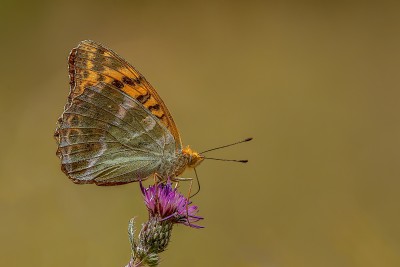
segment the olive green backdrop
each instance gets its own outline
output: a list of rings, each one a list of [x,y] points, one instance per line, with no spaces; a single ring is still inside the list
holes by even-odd
[[[202,189],[193,201],[199,206],[205,228],[200,231],[179,225],[173,230],[172,242],[162,257],[162,266],[238,266],[303,267],[400,266],[400,168],[400,74],[400,8],[396,3],[356,1],[129,1],[9,1],[0,3],[1,54],[0,137],[0,259],[2,266],[123,266],[128,262],[130,253],[126,227],[129,219],[135,215],[142,224],[147,215],[137,184],[113,187],[79,186],[68,180],[60,170],[53,133],[56,121],[63,109],[68,92],[67,59],[69,51],[84,39],[92,39],[113,49],[142,72],[158,91],[174,116],[184,142],[199,151],[252,136],[255,141],[209,154],[215,157],[249,159],[248,165],[211,161],[205,162],[198,168]],[[186,172],[185,177],[193,177],[193,172]],[[187,193],[187,184],[181,190]]]

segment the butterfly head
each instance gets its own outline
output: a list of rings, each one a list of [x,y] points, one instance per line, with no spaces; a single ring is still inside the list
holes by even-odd
[[[188,146],[182,150],[182,152],[187,159],[188,157],[188,162],[187,166],[191,168],[195,168],[196,167],[204,160],[204,157],[199,154],[200,153],[194,151]]]

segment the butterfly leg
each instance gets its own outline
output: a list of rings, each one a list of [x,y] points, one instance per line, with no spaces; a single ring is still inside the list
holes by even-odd
[[[187,219],[189,226],[191,226],[189,216],[188,207],[190,203],[191,191],[193,182],[193,178],[192,180],[191,178],[188,192],[187,202],[186,205],[186,209],[187,215],[186,213]]]
[[[174,189],[177,189],[179,185],[179,181],[176,181],[175,184]]]
[[[196,178],[198,188],[196,192],[191,196],[189,197],[191,198],[198,194],[200,191],[200,183],[197,173],[196,168],[194,168],[194,170]],[[193,178],[186,178],[180,177],[176,177],[172,179],[174,180],[172,181],[193,181]]]
[[[175,177],[170,180],[176,183],[175,185],[175,189],[179,186],[179,182],[184,181],[191,181],[194,179],[192,178],[187,178],[179,177]]]
[[[170,179],[175,182],[184,181],[192,181],[193,179],[194,178],[189,178],[179,177],[175,177]]]
[[[158,183],[163,181],[162,176],[157,173],[154,173],[153,177],[154,181],[154,184],[158,184]]]
[[[174,178],[170,180],[172,180],[178,183],[181,181],[190,181],[190,183],[188,193],[187,201],[186,206],[186,210],[187,214],[186,214],[189,225],[190,226],[189,214],[188,209],[189,203],[190,205],[191,191],[193,182],[193,178],[174,177]]]

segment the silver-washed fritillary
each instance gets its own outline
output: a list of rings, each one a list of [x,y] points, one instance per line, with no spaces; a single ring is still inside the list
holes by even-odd
[[[98,185],[118,185],[143,180],[153,175],[157,175],[162,180],[173,179],[179,175],[188,167],[194,167],[201,163],[204,158],[196,152],[192,151],[189,147],[183,148],[178,130],[169,111],[156,91],[144,77],[127,62],[111,50],[96,42],[85,40],[72,50],[69,57],[70,92],[63,112],[60,118],[54,135],[58,144],[57,154],[60,158],[63,172],[77,184],[94,183]]]

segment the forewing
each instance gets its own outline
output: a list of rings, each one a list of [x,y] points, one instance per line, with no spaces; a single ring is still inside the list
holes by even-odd
[[[139,102],[164,124],[174,137],[177,149],[181,149],[181,140],[177,128],[169,111],[156,91],[142,75],[127,62],[111,50],[99,44],[89,40],[85,40],[80,43],[77,48],[72,49],[69,59],[69,69],[71,90],[65,110],[71,105],[72,100],[83,93],[86,87],[95,85],[99,82],[112,86],[122,91]]]
[[[57,152],[62,162],[62,171],[76,183],[95,183],[99,185],[113,185],[127,183],[144,179],[158,170],[165,154],[175,153],[175,145],[174,138],[166,127],[150,112],[137,101],[115,86],[103,83],[99,83],[95,86],[86,87],[82,92],[71,99],[60,119],[58,128],[55,135],[59,146]]]

